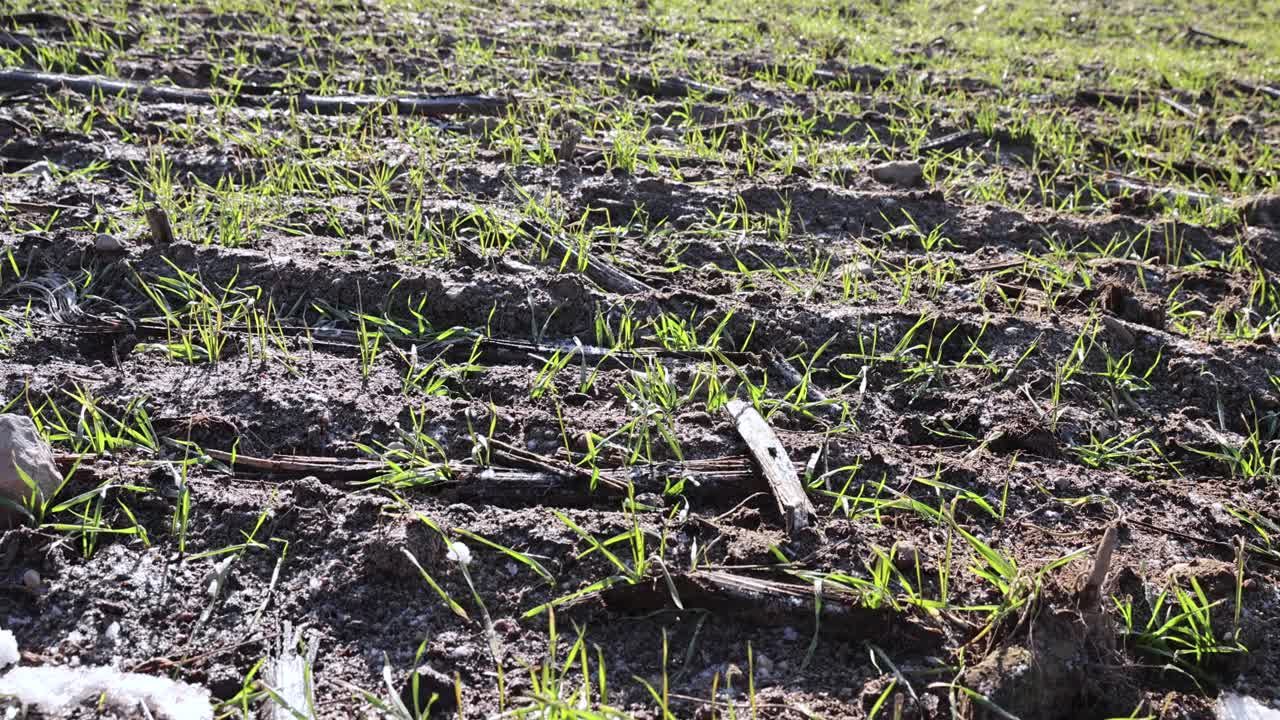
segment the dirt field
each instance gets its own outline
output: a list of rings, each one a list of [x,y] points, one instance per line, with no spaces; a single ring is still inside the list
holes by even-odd
[[[69,479],[29,526],[4,534],[0,625],[16,634],[25,665],[107,665],[207,687],[218,717],[861,718],[1205,718],[1231,693],[1280,707],[1280,285],[1280,3],[894,2],[591,0],[563,3],[341,2],[8,0],[0,25],[0,403],[37,421]],[[793,467],[812,511],[783,512],[764,467]],[[736,398],[773,430],[754,455],[728,406]],[[62,716],[145,717],[143,710],[88,700]]]

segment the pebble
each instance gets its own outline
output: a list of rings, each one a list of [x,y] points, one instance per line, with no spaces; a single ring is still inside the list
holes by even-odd
[[[676,129],[663,125],[651,125],[646,132],[647,139],[652,140],[665,140],[676,141],[680,139],[680,133]]]
[[[471,506],[465,503],[453,503],[446,508],[446,512],[452,514],[463,516],[474,516],[476,513],[475,509]]]
[[[33,569],[28,569],[23,573],[22,580],[25,587],[32,592],[39,592],[42,585],[42,579],[39,573]]]
[[[446,656],[452,660],[463,660],[471,657],[476,654],[476,649],[474,645],[468,644],[462,644],[449,648],[446,652]]]
[[[864,262],[851,262],[840,267],[839,272],[840,275],[857,276],[863,278],[869,278],[873,277],[875,273],[875,269],[872,264]]]
[[[770,677],[773,673],[775,666],[773,660],[763,653],[759,653],[754,656],[754,664],[758,674],[762,679]]]
[[[913,187],[922,184],[923,178],[923,168],[919,163],[912,161],[893,161],[870,167],[870,174],[876,180],[882,183],[902,187]]]
[[[508,638],[519,633],[520,627],[517,621],[511,618],[499,618],[493,622],[493,628],[495,632],[499,633]]]
[[[101,233],[96,236],[94,240],[94,248],[97,252],[104,253],[118,253],[123,252],[126,248],[122,241],[115,236],[107,233]]]

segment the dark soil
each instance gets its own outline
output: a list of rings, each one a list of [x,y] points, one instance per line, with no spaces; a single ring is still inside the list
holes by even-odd
[[[618,139],[589,126],[570,158],[543,164],[482,132],[471,153],[475,117],[423,120],[372,110],[333,115],[181,105],[17,91],[0,94],[0,194],[4,215],[0,390],[13,411],[78,422],[85,398],[132,427],[143,407],[162,445],[95,452],[75,437],[52,437],[71,477],[59,500],[110,485],[100,496],[3,536],[8,587],[0,616],[32,663],[111,664],[199,683],[227,701],[290,622],[314,643],[318,715],[339,718],[372,712],[351,686],[385,696],[384,660],[398,684],[421,664],[460,680],[467,717],[498,714],[500,653],[505,708],[528,706],[539,691],[528,670],[563,661],[579,630],[608,677],[608,704],[639,717],[662,717],[642,682],[669,687],[675,717],[725,717],[725,706],[707,704],[717,674],[721,703],[749,704],[745,674],[751,671],[761,717],[864,718],[892,680],[906,694],[906,717],[950,718],[961,667],[1037,632],[1054,633],[1106,527],[1118,522],[1121,536],[1104,593],[1131,601],[1140,631],[1162,590],[1198,583],[1212,602],[1215,638],[1225,643],[1238,611],[1240,652],[1202,663],[1197,680],[1124,640],[1088,651],[1084,686],[1057,716],[1207,717],[1225,687],[1271,701],[1280,683],[1276,550],[1239,512],[1280,521],[1275,424],[1280,412],[1276,332],[1256,315],[1274,299],[1280,230],[1242,219],[1213,227],[1178,221],[1145,205],[1101,202],[1088,212],[1058,213],[1040,201],[1018,208],[875,181],[865,168],[744,171],[740,159],[695,160],[681,151],[693,127],[724,124],[733,101],[812,118],[833,149],[884,138],[884,157],[906,156],[889,131],[901,109],[868,84],[798,87],[760,81],[750,61],[722,62],[727,94],[685,99],[690,85],[615,81],[619,66],[642,63],[650,47],[639,24],[596,55],[481,37],[492,64],[447,86],[437,81],[472,41],[440,29],[434,54],[408,59],[393,50],[403,25],[375,9],[291,16],[291,28],[386,30],[386,48],[366,54],[255,33],[255,17],[183,10],[181,46],[159,53],[128,33],[115,77],[194,88],[226,87],[209,69],[232,46],[249,52],[238,78],[256,89],[294,80],[297,57],[342,68],[340,92],[373,92],[358,79],[396,71],[421,93],[478,92],[499,96],[531,74],[544,76],[548,98],[511,97],[558,139],[569,116],[590,123],[565,90],[649,116],[670,156],[646,156],[631,170],[611,166]],[[270,311],[281,341],[262,344],[249,327],[229,327],[217,362],[188,362],[158,346],[174,341],[145,291],[183,271],[215,292],[236,288]],[[818,516],[811,530],[791,537],[732,423],[708,401],[710,376],[732,397],[763,385],[762,408],[809,485]],[[918,552],[922,595],[940,598],[939,570],[951,566],[945,610],[875,607],[863,596],[831,590],[816,631],[812,594],[735,593],[706,579],[714,571],[806,588],[829,572],[868,579],[877,555],[896,546]],[[1002,595],[969,567],[982,564],[946,523],[903,507],[874,511],[871,498],[954,508],[957,525],[1009,556],[1043,596],[981,633]],[[618,573],[566,520],[603,542],[639,526],[683,599],[679,610],[657,565],[644,578],[528,618],[525,613]],[[623,295],[539,248],[529,197],[561,214],[570,230],[598,231],[591,253],[649,288]],[[233,220],[219,214],[290,163],[356,179],[388,172],[386,198],[367,190],[263,197]],[[636,325],[635,352],[572,358],[546,387],[539,373],[556,351],[610,345],[598,327]],[[70,46],[66,17],[5,19],[12,32],[51,47]],[[638,378],[660,366],[681,400],[653,414],[634,398]],[[726,316],[716,351],[663,344],[651,322],[682,318],[703,343]],[[465,226],[439,252],[398,232],[396,217]],[[442,478],[386,479],[397,449],[449,464]],[[486,251],[476,209],[519,227],[502,259]],[[410,334],[386,328],[372,362],[360,354],[361,315],[398,321]],[[1050,99],[1086,125],[1121,110],[1083,96]],[[156,202],[169,208],[177,242],[154,246],[144,210]],[[1134,455],[1090,462],[1090,441],[1138,435]],[[598,462],[606,480],[631,481],[633,497],[572,464],[612,435]],[[1242,446],[1259,437],[1257,473],[1206,454]],[[471,548],[470,573],[486,617],[436,528]],[[508,555],[455,532],[463,530],[538,560],[554,585]],[[855,99],[863,114],[831,117],[817,106],[831,92]],[[1055,380],[1093,327],[1082,365],[1053,403]],[[145,529],[145,535],[89,532],[74,512],[100,512],[102,526]],[[855,68],[833,63],[824,73],[899,77],[910,68]],[[157,197],[152,173],[162,150],[176,196]],[[780,359],[799,372],[813,358],[806,409]],[[1252,337],[1224,338],[1210,319],[1263,328]],[[466,611],[460,618],[423,579],[405,551]],[[1140,379],[1119,390],[1106,373],[1124,359]],[[219,460],[216,451],[296,463],[269,467]],[[404,379],[437,358],[431,394]],[[94,249],[100,232],[121,240],[123,253]],[[1248,542],[1237,609],[1236,545]],[[1040,568],[1081,548],[1087,552],[1041,577]],[[209,215],[182,214],[192,198],[209,199]],[[433,343],[434,334],[456,326],[460,342]],[[1275,120],[1275,102],[1258,96],[1257,113]],[[947,242],[927,250],[922,239],[937,228]],[[182,490],[189,490],[189,524],[180,529]],[[20,580],[32,568],[43,582],[33,593]],[[90,53],[73,72],[102,72]],[[1011,141],[986,160],[1010,163]],[[220,568],[227,580],[211,597],[209,579]],[[618,542],[608,547],[629,565],[632,549]],[[561,645],[548,650],[552,614]],[[964,128],[932,127],[931,140]],[[1098,253],[1119,238],[1126,252]]]

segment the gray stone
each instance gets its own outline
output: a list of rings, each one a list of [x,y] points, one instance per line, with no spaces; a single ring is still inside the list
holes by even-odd
[[[923,184],[923,168],[919,163],[912,161],[893,161],[870,167],[870,174],[876,180],[882,183],[902,187],[913,187]]]
[[[35,485],[40,503],[51,499],[63,480],[54,462],[52,452],[29,417],[15,414],[0,414],[0,496],[12,503],[30,508],[33,499],[31,489],[19,474],[19,467]],[[0,527],[11,527],[21,521],[21,513],[10,507],[2,507],[0,511]]]
[[[97,252],[104,253],[119,253],[125,251],[125,246],[122,241],[112,234],[102,233],[96,236],[94,242],[94,248]]]

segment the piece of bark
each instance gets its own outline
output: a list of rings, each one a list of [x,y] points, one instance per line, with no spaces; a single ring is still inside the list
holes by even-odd
[[[327,114],[349,113],[372,107],[393,106],[402,114],[434,116],[496,114],[508,103],[504,98],[471,94],[436,96],[319,96],[306,94],[261,96],[241,93],[230,97],[202,90],[156,85],[97,76],[39,72],[23,70],[2,70],[0,74],[0,91],[54,91],[63,90],[83,95],[107,97],[124,96],[148,102],[162,102],[197,105],[213,105],[227,98],[237,106],[272,108],[295,107],[299,110]]]
[[[1170,97],[1162,95],[1158,98],[1162,103],[1179,113],[1193,120],[1199,120],[1199,113],[1188,106],[1175,100]]]
[[[814,509],[808,498],[803,485],[781,442],[765,420],[750,404],[734,398],[725,404],[725,411],[734,422],[738,432],[748,446],[749,451],[761,468],[781,511],[787,533],[791,535],[808,527],[814,514]]]
[[[234,454],[214,449],[206,448],[204,454],[233,468],[246,469],[280,475],[315,475],[319,477],[332,479],[359,480],[370,478],[387,471],[385,463],[374,461],[344,460],[335,458],[290,456],[286,457],[262,458],[238,453]]]
[[[640,467],[603,467],[594,482],[599,492],[591,493],[591,471],[571,465],[558,458],[543,457],[494,440],[494,454],[502,455],[507,461],[533,470],[500,466],[480,467],[469,465],[453,466],[448,478],[419,489],[439,492],[457,501],[483,500],[510,507],[551,503],[575,507],[592,505],[604,498],[616,498],[618,492],[625,492],[628,478],[639,492],[662,492],[670,483],[682,478],[692,480],[684,493],[691,498],[724,497],[730,493],[755,491],[749,483],[756,478],[742,458],[733,457],[662,465],[649,472]],[[313,476],[319,480],[338,483],[370,480],[390,472],[390,467],[382,461],[311,456],[274,455],[270,459],[206,448],[204,454],[237,470],[282,477]],[[65,469],[76,463],[93,462],[95,455],[64,455],[55,458]]]
[[[921,144],[919,150],[921,154],[932,151],[949,152],[974,145],[984,141],[986,137],[980,132],[973,129],[968,129],[947,134]]]
[[[655,289],[619,270],[601,257],[594,255],[586,258],[585,275],[606,290],[620,294],[652,293]],[[560,253],[560,258],[567,258],[566,262],[575,264],[579,262],[578,250],[565,241],[531,222],[524,222],[521,227],[529,234],[547,244]]]
[[[800,627],[813,624],[820,609],[818,623],[822,636],[849,639],[875,638],[879,642],[897,648],[929,647],[938,642],[940,633],[913,613],[896,610],[888,606],[868,607],[862,596],[846,587],[823,582],[819,607],[814,584],[776,580],[718,570],[700,569],[666,576],[659,573],[635,583],[619,583],[597,595],[580,598],[571,605],[585,605],[597,600],[613,612],[644,613],[675,607],[675,596],[685,608],[697,608],[712,611],[714,618],[735,617],[763,626]]]
[[[627,70],[619,74],[619,83],[639,94],[660,98],[686,97],[697,94],[712,102],[720,102],[728,98],[730,94],[728,90],[687,79],[673,77],[661,78],[654,75]]]
[[[1194,26],[1190,26],[1185,33],[1189,39],[1197,39],[1224,46],[1243,48],[1248,46],[1243,42],[1198,28]]]
[[[1243,92],[1254,95],[1258,94],[1262,94],[1275,99],[1280,99],[1280,89],[1275,88],[1262,84],[1257,84],[1239,80],[1233,80],[1232,85]]]
[[[1081,592],[1081,603],[1095,608],[1100,601],[1102,588],[1110,566],[1111,558],[1118,541],[1118,528],[1115,524],[1108,526],[1100,543],[1094,559],[1094,565]]]
[[[1131,92],[1119,92],[1101,89],[1080,89],[1075,94],[1075,101],[1081,104],[1093,106],[1106,105],[1112,105],[1124,109],[1133,108],[1150,103],[1155,101],[1155,95],[1139,91]]]
[[[1169,187],[1157,187],[1118,176],[1106,178],[1094,186],[1101,194],[1109,198],[1131,197],[1140,203],[1148,204],[1157,199],[1169,204],[1182,201],[1196,207],[1205,207],[1226,202],[1225,198],[1195,191]]]

